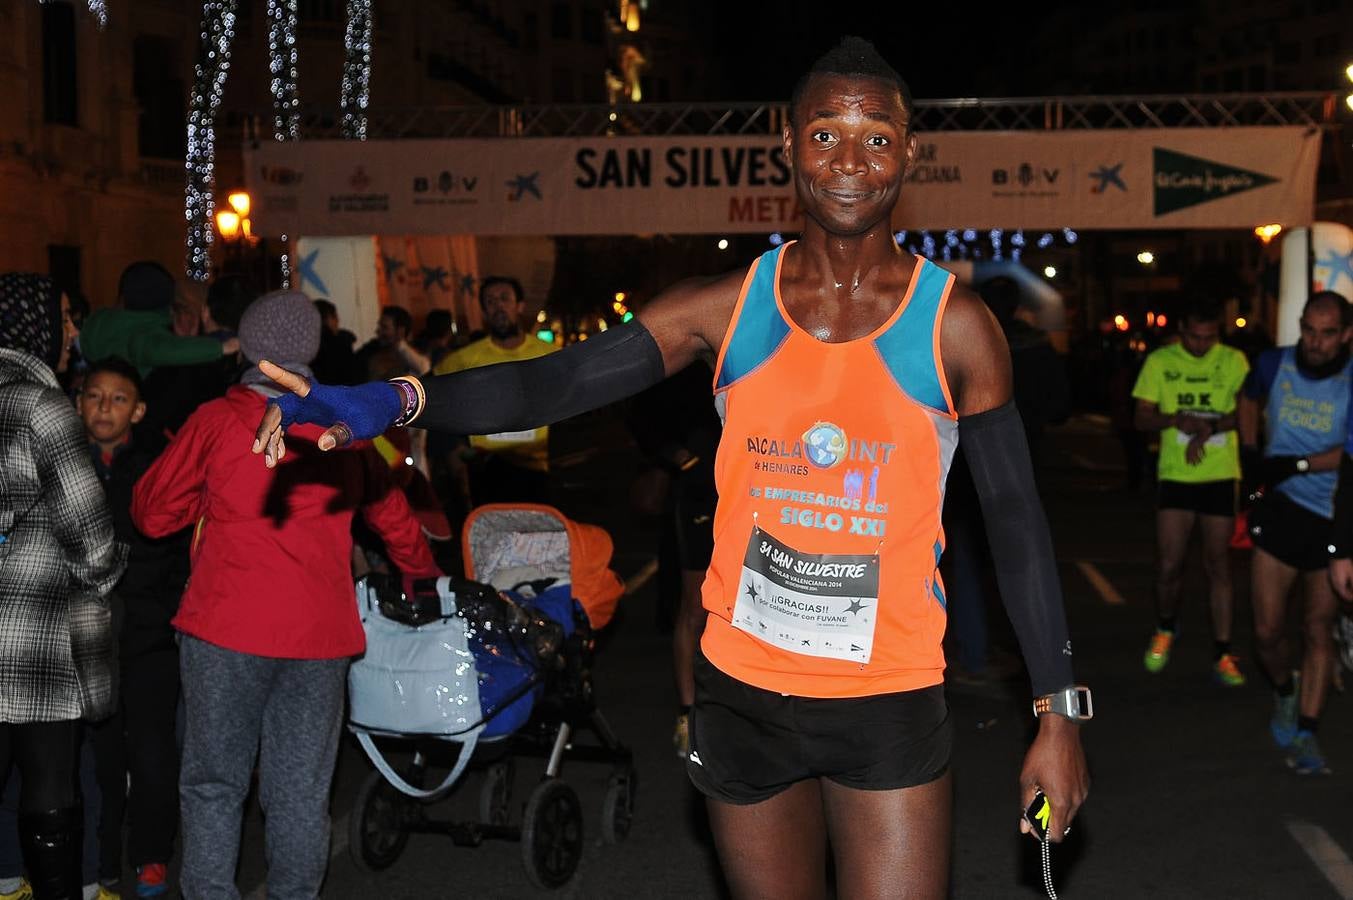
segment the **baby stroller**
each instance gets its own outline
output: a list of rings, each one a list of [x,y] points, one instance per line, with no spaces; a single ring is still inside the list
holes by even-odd
[[[594,631],[609,622],[624,588],[609,567],[612,543],[602,529],[572,522],[551,506],[491,504],[474,510],[465,523],[462,546],[468,580],[445,578],[416,584],[410,597],[391,579],[370,575],[357,583],[357,601],[369,646],[349,672],[350,726],[377,769],[363,782],[349,820],[349,852],[358,867],[374,872],[395,864],[413,832],[446,834],[459,846],[476,846],[489,839],[520,841],[526,875],[540,888],[564,885],[576,871],[583,848],[583,816],[577,793],[560,776],[564,759],[607,764],[611,767],[600,818],[602,839],[611,845],[627,837],[634,808],[636,779],[630,750],[618,741],[594,703],[591,677]],[[451,821],[432,816],[429,805],[447,795],[470,764],[487,767],[475,820]],[[544,775],[527,798],[519,821],[513,821],[514,760],[523,756],[546,759]],[[413,761],[396,772],[373,740],[378,737],[413,741]],[[449,773],[434,786],[425,788],[431,758],[448,743],[460,747]]]

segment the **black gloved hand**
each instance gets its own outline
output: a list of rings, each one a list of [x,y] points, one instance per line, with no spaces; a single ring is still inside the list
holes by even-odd
[[[1246,507],[1252,499],[1261,489],[1264,484],[1263,473],[1264,458],[1259,447],[1254,445],[1242,445],[1240,449],[1241,476],[1241,497],[1242,505]]]
[[[1280,483],[1288,478],[1304,473],[1298,468],[1298,463],[1306,458],[1298,456],[1275,456],[1264,458],[1261,469],[1263,483],[1270,487],[1275,487]]]

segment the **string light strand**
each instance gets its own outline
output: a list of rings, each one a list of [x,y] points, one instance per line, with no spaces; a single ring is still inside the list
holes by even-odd
[[[288,250],[288,236],[283,233],[280,237],[282,248],[279,259],[281,280],[281,288],[285,290],[291,288],[291,271],[290,256]]]
[[[199,60],[195,67],[195,80],[190,102],[187,127],[185,208],[186,236],[186,271],[189,278],[203,283],[210,278],[210,251],[213,240],[214,188],[215,115],[220,103],[228,71],[236,21],[236,0],[204,0]]]
[[[98,28],[101,30],[106,29],[108,16],[106,3],[105,0],[88,0],[88,8],[90,13],[94,15],[98,23]]]
[[[108,18],[106,0],[87,0],[87,4],[89,12],[96,17],[98,29],[102,31],[106,28]],[[44,5],[55,1],[53,0],[39,0],[39,3]]]
[[[342,134],[345,139],[365,140],[367,136],[367,111],[369,100],[370,75],[372,55],[372,0],[347,0],[347,24],[345,34],[345,51],[340,98],[342,113]]]
[[[299,140],[299,102],[297,80],[297,0],[268,0],[270,87],[274,99],[275,141]]]

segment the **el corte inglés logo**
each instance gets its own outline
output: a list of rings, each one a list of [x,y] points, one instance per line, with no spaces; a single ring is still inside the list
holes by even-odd
[[[1153,176],[1154,214],[1158,216],[1276,183],[1279,179],[1226,164],[1157,147],[1153,151]]]

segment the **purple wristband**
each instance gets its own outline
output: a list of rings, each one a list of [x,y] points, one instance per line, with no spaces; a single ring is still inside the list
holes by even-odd
[[[417,393],[411,384],[406,381],[399,380],[387,382],[403,391],[403,412],[393,423],[397,426],[403,426],[412,416],[418,407],[418,398]]]

